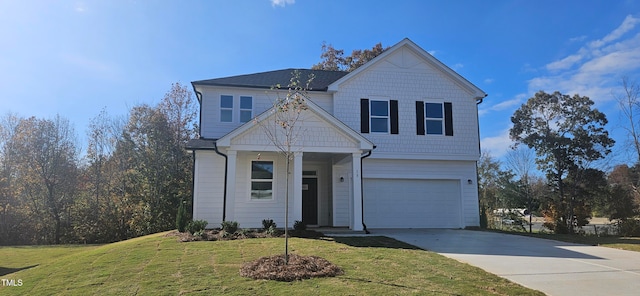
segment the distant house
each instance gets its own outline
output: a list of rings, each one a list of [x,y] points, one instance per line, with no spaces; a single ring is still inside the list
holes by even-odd
[[[355,230],[366,228],[460,228],[479,225],[479,213],[476,165],[479,155],[478,105],[487,94],[408,39],[404,39],[374,59],[352,72],[299,69],[303,80],[312,72],[316,77],[311,86],[311,98],[304,122],[305,136],[296,143],[290,187],[294,195],[290,202],[290,227],[294,220],[301,220],[308,225],[346,227]],[[216,226],[225,220],[239,222],[242,227],[261,227],[262,219],[273,219],[280,226],[284,226],[285,161],[255,121],[268,120],[273,98],[271,87],[277,84],[287,85],[294,69],[280,70],[191,82],[200,104],[200,138],[191,140],[186,147],[195,154],[193,210],[194,219],[203,219]]]

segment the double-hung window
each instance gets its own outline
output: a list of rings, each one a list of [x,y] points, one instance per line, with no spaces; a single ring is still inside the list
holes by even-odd
[[[361,133],[375,133],[398,134],[398,100],[372,99],[367,99],[363,98],[361,101]]]
[[[370,131],[373,133],[389,133],[389,101],[377,100],[370,100]]]
[[[416,101],[416,129],[418,135],[438,135],[453,136],[453,120],[452,103],[448,102],[432,102]]]
[[[273,199],[273,191],[274,169],[274,165],[273,161],[251,161],[251,200],[269,200]]]
[[[252,112],[253,108],[252,107],[252,97],[250,96],[240,96],[240,122],[244,123],[250,121],[253,115]]]
[[[426,134],[430,134],[441,135],[443,134],[443,128],[444,114],[443,103],[433,103],[425,102],[425,122]]]
[[[229,95],[221,95],[220,98],[220,121],[223,122],[233,122],[233,96]]]

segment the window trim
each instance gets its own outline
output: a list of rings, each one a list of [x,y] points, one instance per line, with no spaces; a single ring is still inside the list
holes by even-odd
[[[234,108],[235,104],[233,95],[225,94],[220,94],[219,99],[220,97],[218,108],[219,106],[219,121],[222,123],[233,123],[234,121]],[[232,103],[231,108],[227,107],[222,107],[223,97],[231,97],[231,101]],[[228,110],[232,111],[231,112],[231,120],[229,121],[224,121],[222,120],[223,116],[222,117],[222,112]]]
[[[276,202],[276,173],[277,167],[275,159],[267,158],[265,159],[253,159],[249,160],[248,169],[248,181],[249,179],[247,191],[248,192],[247,197],[249,201],[254,202]],[[252,179],[252,174],[253,162],[272,162],[273,172],[272,179]],[[255,182],[263,182],[270,181],[272,184],[271,194],[271,198],[265,199],[253,198],[251,193],[252,189],[252,183]]]
[[[240,95],[239,98],[240,102],[239,103],[239,121],[242,123],[250,122],[253,118],[253,96],[244,95]],[[242,99],[245,98],[250,98],[251,100],[251,107],[250,109],[242,108]],[[249,120],[247,121],[242,121],[242,112],[245,111],[246,113],[246,111],[250,112]]]
[[[425,131],[425,135],[434,135],[436,136],[441,135],[439,136],[445,135],[445,128],[446,130],[445,123],[445,112],[444,101],[436,100],[426,100],[422,103],[424,103],[424,113]],[[428,117],[427,114],[427,104],[439,104],[441,108],[441,112],[442,116],[441,118],[433,117]],[[429,133],[429,131],[427,121],[430,121],[428,120],[435,121],[440,121],[441,123],[441,128],[440,133]]]
[[[373,134],[390,134],[391,132],[391,111],[390,100],[387,98],[370,98],[369,101],[369,132]],[[373,115],[373,109],[372,107],[373,101],[384,102],[386,102],[387,110],[387,116]],[[386,118],[387,128],[386,126],[386,131],[374,131],[373,128],[372,119],[374,118]]]

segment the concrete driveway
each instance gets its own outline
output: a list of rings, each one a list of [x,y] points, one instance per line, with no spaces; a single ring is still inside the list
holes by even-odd
[[[370,234],[387,236],[443,255],[477,267],[530,288],[541,291],[549,295],[640,295],[640,253],[609,248],[580,245],[549,240],[513,235],[476,231],[460,230],[417,229],[405,230],[373,229]]]

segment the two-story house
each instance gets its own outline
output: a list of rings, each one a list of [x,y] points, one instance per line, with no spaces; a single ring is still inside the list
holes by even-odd
[[[295,144],[290,177],[289,228],[296,219],[308,225],[346,227],[355,230],[366,228],[460,228],[479,225],[479,213],[476,164],[480,154],[477,104],[486,96],[484,92],[408,39],[404,39],[361,67],[351,72],[299,69],[303,81],[311,72],[316,76],[310,87],[308,105],[301,122],[305,131]],[[274,71],[191,82],[200,104],[200,139],[191,140],[186,147],[195,155],[193,210],[194,219],[205,219],[213,226],[223,221],[238,221],[242,227],[261,227],[262,219],[272,219],[280,226],[284,226],[286,162],[259,124],[273,116],[274,85],[288,85],[294,68]]]

